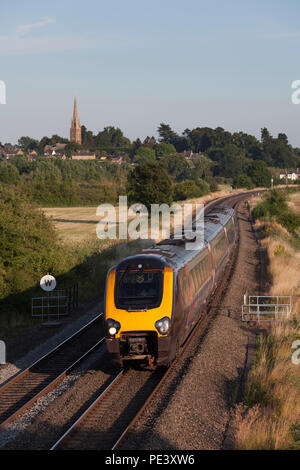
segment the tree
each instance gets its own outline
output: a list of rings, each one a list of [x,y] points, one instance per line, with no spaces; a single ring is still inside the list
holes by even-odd
[[[188,148],[188,141],[186,137],[184,136],[180,136],[175,132],[173,131],[169,125],[162,123],[161,123],[158,129],[158,132],[160,137],[159,141],[165,143],[172,144],[175,148],[177,152],[182,152],[186,149]]]
[[[268,130],[265,126],[264,128],[261,129],[261,133],[262,151],[261,159],[267,163],[268,165],[272,165],[272,161],[271,148],[273,143],[273,139]]]
[[[107,126],[109,127],[105,127],[103,131],[99,132],[95,138],[95,143],[97,147],[113,147],[117,148],[128,145],[130,143],[129,139],[125,138],[122,131],[118,128],[116,128],[112,126]]]
[[[159,159],[162,157],[174,154],[176,153],[176,149],[175,148],[172,144],[163,142],[156,145],[155,148],[156,157]]]
[[[215,168],[215,175],[219,176],[223,176],[227,178],[234,178],[243,173],[247,173],[247,168],[250,162],[245,158],[244,151],[239,148],[233,144],[228,144],[222,149],[218,149],[218,154],[217,156],[218,160],[218,164]],[[208,154],[211,156],[211,153]]]
[[[191,158],[194,166],[193,173],[195,176],[195,178],[202,178],[206,179],[212,177],[212,170],[214,163],[208,158],[204,156],[195,156]]]
[[[46,145],[50,145],[50,143],[51,141],[49,137],[45,136],[40,140],[39,145],[39,153],[42,154],[43,154],[44,150],[44,148]]]
[[[68,270],[68,259],[63,260],[63,249],[59,247],[57,234],[53,224],[38,207],[32,205],[23,197],[17,192],[0,186],[0,231],[1,235],[0,250],[0,283],[1,287],[0,292],[0,298],[1,300],[11,294],[11,302],[17,302],[16,294],[24,291],[33,286],[39,281],[40,277],[48,271],[55,275]],[[24,298],[23,303],[20,308],[24,306]],[[6,304],[6,309],[9,309]]]
[[[252,189],[254,186],[253,182],[249,176],[244,174],[240,174],[242,175],[238,175],[234,182],[234,187],[239,188],[241,188]]]
[[[165,166],[158,162],[152,162],[137,166],[130,174],[128,177],[127,189],[128,197],[130,203],[140,203],[145,205],[149,209],[151,208],[151,204],[161,204],[165,203],[171,206],[173,198],[173,187],[171,179],[166,170]]]
[[[251,179],[256,187],[270,187],[271,181],[271,174],[265,162],[260,160],[257,160],[252,162],[248,170],[248,175]]]
[[[151,138],[148,135],[144,140],[143,145],[144,147],[148,147],[152,149],[156,146],[156,140],[153,135]]]
[[[278,138],[277,140],[286,146],[288,146],[288,139],[285,133],[280,133],[278,134]]]
[[[58,143],[68,143],[68,139],[62,137],[56,134],[52,135],[52,136],[50,140],[51,141],[51,145],[56,145]]]
[[[64,149],[64,152],[67,157],[67,158],[71,158],[73,152],[80,150],[81,146],[81,145],[75,142],[69,142]]]
[[[142,148],[142,143],[140,139],[138,137],[136,140],[132,142],[132,145],[130,151],[130,157],[132,160],[137,151],[141,146]]]
[[[188,163],[185,158],[181,155],[176,154],[174,155],[170,155],[162,157],[160,161],[166,166],[168,172],[172,177],[176,181],[182,181],[186,179],[192,179],[193,175],[192,171]]]
[[[205,152],[208,148],[212,146],[213,138],[213,133],[214,131],[210,128],[204,127],[206,128],[200,128],[198,127],[190,131],[186,130],[185,131],[185,135],[187,135],[189,144],[189,148],[191,148],[193,152],[199,153],[200,152]]]
[[[12,164],[8,162],[0,162],[0,182],[2,182],[8,184],[13,184],[18,182],[20,178],[19,173],[16,167]]]
[[[142,164],[155,161],[155,152],[154,150],[147,147],[139,147],[134,158],[134,161],[140,164]]]
[[[172,144],[172,142],[179,136],[171,129],[170,125],[162,123],[161,123],[159,127],[158,126],[158,131],[160,138],[160,142],[162,142]]]
[[[39,149],[39,143],[38,141],[27,136],[23,136],[18,140],[18,144],[24,152],[26,152]]]

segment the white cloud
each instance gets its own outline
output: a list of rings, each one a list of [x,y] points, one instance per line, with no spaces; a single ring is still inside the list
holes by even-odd
[[[72,50],[90,47],[96,44],[90,39],[77,36],[72,36],[52,35],[54,36],[37,35],[31,36],[30,33],[33,29],[38,29],[56,21],[54,19],[47,17],[43,17],[41,20],[35,23],[17,26],[15,34],[0,36],[0,55],[15,54],[27,54],[38,53],[59,52],[67,50]]]
[[[37,28],[40,28],[49,24],[55,22],[55,20],[51,18],[47,17],[43,17],[40,21],[35,23],[23,25],[18,26],[16,32],[18,37],[19,36],[24,36],[30,32],[30,30]]]

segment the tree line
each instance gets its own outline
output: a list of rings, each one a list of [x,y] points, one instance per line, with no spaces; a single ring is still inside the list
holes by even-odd
[[[132,193],[132,188],[128,187],[128,181],[133,181],[141,171],[153,174],[154,167],[157,174],[163,169],[170,179],[172,190],[170,194],[176,200],[197,197],[217,189],[219,184],[228,184],[234,187],[244,187],[248,189],[259,186],[268,187],[271,183],[271,169],[300,167],[300,150],[291,146],[286,135],[281,132],[275,139],[265,127],[261,131],[261,140],[243,132],[231,133],[218,126],[215,130],[207,127],[187,129],[180,135],[167,124],[161,123],[158,129],[158,138],[147,136],[142,142],[139,138],[131,142],[120,129],[111,126],[96,134],[82,126],[82,147],[96,152],[97,157],[107,154],[123,156],[124,165],[117,165],[110,163],[109,159],[101,164],[97,161],[74,161],[39,158],[35,161],[28,162],[25,158],[18,156],[6,162],[0,162],[0,183],[19,185],[30,199],[43,205],[73,205],[96,204],[104,202],[115,202],[119,196],[127,190]],[[27,137],[21,137],[18,143],[25,154],[33,150],[42,155],[45,145],[54,145],[60,141],[66,144],[64,151],[68,157],[80,146],[57,135],[50,137],[43,137],[40,141]],[[281,181],[275,175],[274,185]],[[138,166],[146,166],[141,170]],[[190,157],[186,158],[188,152]]]

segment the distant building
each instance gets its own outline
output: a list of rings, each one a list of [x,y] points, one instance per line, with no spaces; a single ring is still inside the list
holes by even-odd
[[[71,158],[73,159],[71,160],[95,160],[95,154],[94,152],[90,152],[85,150],[81,150],[73,153]]]
[[[60,150],[64,150],[67,144],[65,143],[58,143],[54,145],[46,145],[44,148],[44,154],[45,154],[51,151],[55,151],[55,152]]]
[[[15,147],[10,148],[4,147],[2,151],[2,154],[5,159],[8,160],[13,157],[23,155],[23,151],[19,148],[15,148]]]
[[[70,135],[70,141],[79,144],[80,146],[82,142],[81,129],[80,121],[79,121],[77,108],[76,97],[74,98],[74,102],[73,119],[71,120]]]
[[[115,163],[120,164],[124,163],[123,158],[122,156],[116,156],[118,157],[113,157],[111,158],[111,162]]]
[[[38,157],[38,156],[37,152],[33,150],[34,151],[29,152],[27,155],[27,159],[30,161],[36,160]]]
[[[184,156],[184,158],[188,161],[192,161],[192,158],[195,157],[199,156],[203,156],[203,153],[199,152],[201,153],[193,153],[193,151],[191,150],[186,150],[180,155]]]
[[[281,172],[279,176],[281,178],[279,179],[284,179],[293,181],[300,180],[300,172],[298,168],[294,171],[289,171]]]
[[[44,152],[44,157],[49,158],[61,158],[59,159],[65,160],[66,158],[66,156],[63,150],[49,150]]]

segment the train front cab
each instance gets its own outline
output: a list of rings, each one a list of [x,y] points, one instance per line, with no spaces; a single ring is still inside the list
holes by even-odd
[[[126,264],[120,265],[110,271],[107,278],[105,302],[105,332],[107,349],[115,363],[122,367],[129,362],[135,361],[148,365],[168,365],[173,360],[176,349],[176,343],[174,335],[173,318],[174,292],[174,276],[172,268],[156,261],[143,258],[137,258]]]

